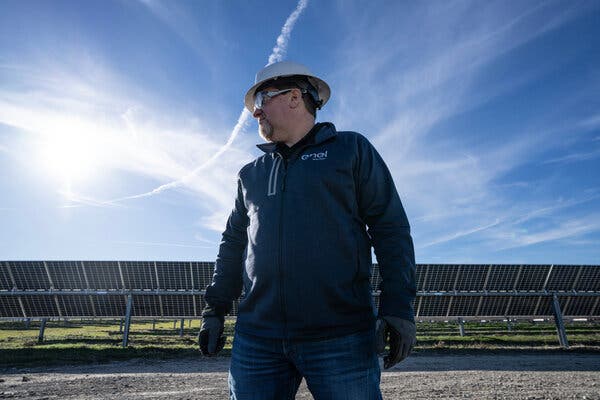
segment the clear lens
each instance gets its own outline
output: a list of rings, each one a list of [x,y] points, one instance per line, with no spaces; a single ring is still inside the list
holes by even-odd
[[[282,89],[284,90],[274,91],[263,91],[256,93],[254,101],[254,106],[255,110],[258,109],[262,109],[263,106],[266,99],[267,98],[272,98],[276,96],[290,91],[294,89]]]
[[[256,94],[254,101],[254,108],[257,109],[262,109],[264,98],[263,94],[266,92],[262,91]]]

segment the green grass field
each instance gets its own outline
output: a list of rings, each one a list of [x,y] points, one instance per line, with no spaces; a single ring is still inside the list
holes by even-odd
[[[198,357],[197,335],[201,321],[185,321],[183,335],[180,337],[180,323],[172,321],[156,321],[154,329],[152,321],[133,321],[130,331],[128,347],[122,348],[123,334],[119,332],[119,321],[51,321],[47,323],[43,342],[38,344],[39,322],[32,322],[28,330],[24,322],[0,322],[0,368],[22,366],[102,362],[140,358],[161,359],[187,357]],[[418,323],[417,328],[418,342],[416,353],[442,352],[487,351],[501,352],[518,350],[535,351],[560,351],[554,324],[546,322],[524,322],[512,323],[510,331],[506,322],[465,323],[465,336],[460,336],[457,323]],[[571,351],[600,352],[600,325],[586,322],[566,323],[566,329]],[[223,355],[230,354],[234,320],[227,320],[225,333],[229,337]]]

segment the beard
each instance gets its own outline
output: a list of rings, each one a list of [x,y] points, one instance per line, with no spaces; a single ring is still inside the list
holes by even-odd
[[[269,142],[273,142],[274,130],[272,126],[268,121],[264,120],[263,123],[259,123],[259,134],[264,140]]]

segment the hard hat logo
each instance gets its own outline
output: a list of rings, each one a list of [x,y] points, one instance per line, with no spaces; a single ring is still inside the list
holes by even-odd
[[[294,76],[301,76],[306,77],[307,81],[313,86],[311,93],[319,110],[329,100],[330,94],[330,87],[325,81],[316,76],[305,66],[296,62],[286,61],[282,61],[267,66],[262,69],[256,74],[255,83],[247,92],[244,100],[246,108],[252,113],[254,110],[254,98],[256,90],[264,83],[270,80],[274,80],[280,78]],[[318,96],[318,98],[313,97]]]

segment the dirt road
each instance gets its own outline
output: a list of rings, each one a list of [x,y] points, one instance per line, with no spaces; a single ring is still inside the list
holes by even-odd
[[[415,355],[390,371],[383,372],[381,386],[384,399],[529,399],[600,399],[600,354],[558,354],[462,355]],[[228,358],[177,360],[137,360],[96,365],[54,367],[50,368],[8,369],[0,371],[0,399],[108,399],[112,400],[131,399],[167,399],[172,400],[195,399],[228,399],[227,380]],[[313,399],[303,382],[296,399]]]

